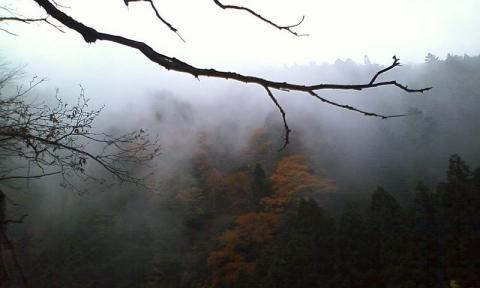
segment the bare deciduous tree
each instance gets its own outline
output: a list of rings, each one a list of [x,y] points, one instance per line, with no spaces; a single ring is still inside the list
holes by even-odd
[[[113,136],[103,132],[95,132],[94,123],[102,109],[90,110],[82,88],[76,103],[72,104],[66,103],[55,94],[55,105],[49,105],[28,97],[31,91],[45,80],[33,78],[26,87],[18,86],[14,89],[4,89],[18,74],[20,70],[10,70],[0,66],[0,183],[6,180],[40,178],[60,174],[64,184],[74,188],[69,179],[73,174],[83,179],[103,181],[104,179],[92,175],[86,168],[87,162],[92,162],[97,164],[121,181],[143,185],[141,176],[131,171],[133,167],[145,164],[159,154],[159,146],[156,138],[152,138],[142,129],[118,136]],[[17,274],[24,287],[28,287],[27,280],[17,258],[14,246],[7,235],[8,223],[22,223],[27,214],[17,219],[7,219],[6,214],[7,195],[0,189],[0,286],[6,285],[10,288]],[[30,171],[30,165],[34,166],[32,175]],[[23,163],[28,163],[27,168]]]
[[[63,25],[79,33],[87,43],[94,43],[100,40],[111,42],[137,50],[151,61],[156,63],[168,70],[172,70],[189,74],[197,78],[201,76],[235,80],[246,83],[256,84],[262,87],[281,113],[285,131],[285,136],[283,148],[289,143],[289,136],[291,131],[288,125],[285,112],[273,93],[274,90],[303,92],[327,104],[360,113],[366,116],[371,116],[383,119],[405,115],[384,115],[362,110],[352,106],[343,104],[321,97],[317,92],[324,89],[339,90],[360,90],[385,86],[393,86],[409,93],[423,93],[432,87],[413,89],[394,80],[382,81],[377,80],[379,76],[400,65],[399,59],[394,56],[392,64],[376,73],[368,83],[348,84],[315,84],[311,85],[273,81],[265,78],[206,68],[199,68],[174,57],[165,55],[155,50],[148,44],[118,35],[104,33],[73,18],[61,10],[63,6],[52,0],[33,0],[45,11],[48,16],[57,20],[61,25],[54,25],[58,29]],[[224,10],[234,10],[244,12],[277,29],[288,32],[295,36],[307,36],[295,31],[303,21],[303,16],[300,22],[290,25],[280,25],[249,8],[235,5],[228,5],[218,0],[212,0],[213,4]],[[177,29],[161,15],[152,0],[124,0],[124,4],[128,6],[130,2],[147,2],[159,20],[182,39]],[[28,23],[34,20],[24,17],[24,22]],[[8,21],[7,17],[0,17],[0,21]],[[42,21],[46,22],[49,18],[45,17]]]
[[[75,175],[84,179],[103,180],[92,175],[86,169],[87,162],[95,163],[116,177],[119,181],[141,184],[142,177],[131,172],[131,168],[137,165],[145,164],[159,154],[159,145],[156,138],[152,138],[142,129],[118,136],[96,131],[94,122],[103,109],[90,110],[82,88],[75,104],[66,103],[55,94],[55,105],[50,105],[34,100],[28,100],[27,94],[44,80],[35,78],[25,87],[18,86],[12,96],[2,95],[4,86],[15,75],[16,70],[5,75],[0,81],[0,158],[5,167],[0,166],[0,181],[12,179],[35,178],[59,174],[63,176],[64,183],[69,183],[68,176]],[[26,169],[30,172],[30,167],[18,163],[29,163],[37,174],[25,173]]]

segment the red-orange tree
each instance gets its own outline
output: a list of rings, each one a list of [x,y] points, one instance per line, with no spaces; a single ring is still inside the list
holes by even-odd
[[[219,238],[220,249],[211,252],[208,258],[208,265],[212,269],[211,284],[215,287],[227,287],[237,282],[242,275],[254,272],[257,264],[257,258],[262,250],[272,243],[276,232],[281,226],[282,216],[292,208],[295,198],[301,196],[307,197],[317,192],[323,191],[333,188],[331,182],[321,176],[313,174],[305,158],[300,155],[285,156],[279,161],[273,174],[270,178],[274,186],[275,194],[262,198],[257,211],[249,212],[238,216],[235,221],[235,227],[223,233]]]

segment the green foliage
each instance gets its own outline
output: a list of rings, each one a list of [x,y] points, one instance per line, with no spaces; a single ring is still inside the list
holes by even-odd
[[[369,244],[368,240],[367,226],[363,218],[363,214],[359,207],[353,204],[349,204],[344,210],[339,220],[336,238],[336,257],[335,262],[336,268],[335,287],[366,287],[370,284],[367,280],[367,276],[370,271],[372,264],[369,258]]]
[[[237,287],[413,287],[475,287],[480,281],[478,277],[480,227],[476,211],[480,210],[478,199],[478,183],[462,159],[456,155],[452,155],[448,169],[449,181],[438,186],[436,191],[431,192],[425,184],[418,182],[408,206],[404,210],[392,195],[380,187],[372,195],[370,204],[364,215],[360,208],[354,205],[347,205],[337,223],[326,215],[324,211],[312,200],[300,200],[296,214],[290,215],[283,225],[282,232],[278,234],[271,249],[263,253],[257,272],[249,281]]]
[[[355,182],[336,177],[340,186],[357,196],[355,200],[364,197],[364,191],[380,183],[390,192],[380,188],[375,191],[366,206],[347,205],[342,213],[321,208],[312,200],[290,197],[291,184],[304,196],[322,186],[303,174],[312,171],[310,166],[298,165],[295,157],[284,157],[309,149],[298,143],[301,136],[294,138],[287,151],[279,153],[275,149],[281,146],[282,136],[275,132],[283,130],[276,117],[267,118],[266,128],[256,131],[244,153],[231,163],[223,159],[205,135],[200,136],[190,170],[186,168],[175,176],[177,185],[173,189],[166,184],[171,202],[167,205],[148,196],[142,191],[112,191],[103,199],[72,201],[79,205],[65,205],[69,197],[55,196],[58,205],[51,205],[52,201],[36,191],[14,199],[23,204],[29,216],[24,226],[9,226],[9,231],[15,240],[28,277],[38,287],[208,287],[213,273],[231,267],[239,273],[228,287],[426,287],[477,287],[479,282],[480,247],[480,168],[471,170],[458,155],[451,156],[445,181],[434,187],[446,151],[465,151],[465,146],[477,147],[480,139],[477,132],[479,93],[477,76],[480,71],[480,57],[449,56],[444,61],[429,53],[425,59],[428,65],[410,69],[418,83],[425,82],[435,86],[435,97],[428,95],[401,103],[384,102],[415,115],[371,129],[369,146],[353,140],[345,158],[338,158],[334,133],[321,135],[318,142],[312,141],[316,155],[304,160],[320,162],[330,175],[338,176],[342,166]],[[221,261],[211,268],[207,264],[208,255],[219,248],[218,237],[229,231],[238,245],[227,245],[226,256],[234,258],[228,267]],[[266,210],[262,203],[279,204],[284,207],[286,202],[293,203],[281,211],[281,218]],[[350,129],[345,137],[362,137],[369,131]],[[418,179],[423,179],[432,189],[420,182],[414,189],[411,199],[404,199]],[[360,75],[351,63],[344,63],[343,70]],[[279,162],[286,158],[281,173],[272,179]],[[428,103],[426,111],[408,108],[423,102]],[[335,199],[334,207],[342,207],[346,197]],[[282,197],[274,197],[273,183],[276,190],[286,190]],[[453,94],[460,105],[446,105]],[[470,151],[469,157],[478,162],[478,153]],[[363,162],[346,162],[350,159],[362,158]],[[366,169],[368,173],[356,173],[357,169]],[[334,220],[329,216],[331,212],[339,218]],[[370,138],[379,133],[381,140]],[[21,207],[13,215],[21,215]],[[325,127],[315,124],[319,131]],[[471,134],[466,142],[465,133]]]
[[[265,255],[260,270],[258,283],[260,287],[333,287],[334,265],[334,247],[335,225],[333,220],[325,214],[315,201],[309,200],[301,199],[295,216],[274,246],[273,250],[269,255]]]

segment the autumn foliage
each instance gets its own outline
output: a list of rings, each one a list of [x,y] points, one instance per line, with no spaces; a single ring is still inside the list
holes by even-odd
[[[263,250],[269,247],[282,224],[282,218],[294,205],[298,197],[310,197],[319,192],[332,188],[332,184],[323,177],[313,174],[306,159],[300,155],[288,155],[280,159],[272,175],[268,179],[273,187],[273,194],[262,198],[253,210],[236,216],[234,228],[226,230],[218,239],[219,249],[210,253],[207,261],[211,271],[210,285],[214,287],[229,287],[238,281],[242,275],[248,275],[255,271],[257,264],[257,260]]]

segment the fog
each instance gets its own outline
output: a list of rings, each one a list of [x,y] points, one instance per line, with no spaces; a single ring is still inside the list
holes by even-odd
[[[72,176],[70,185],[65,186],[61,177],[0,181],[0,188],[9,198],[5,212],[11,220],[28,213],[22,223],[8,225],[8,232],[30,287],[278,287],[279,272],[276,257],[287,257],[279,251],[296,241],[287,238],[298,232],[295,228],[302,214],[303,201],[315,200],[324,212],[313,214],[319,222],[327,215],[338,229],[323,228],[321,235],[330,235],[340,242],[344,216],[351,204],[357,205],[371,225],[374,190],[381,186],[403,207],[410,207],[421,182],[441,199],[443,185],[450,183],[446,171],[453,166],[451,155],[458,154],[473,168],[480,166],[480,135],[478,131],[480,100],[480,44],[475,32],[479,20],[474,14],[480,7],[478,1],[432,1],[393,3],[385,1],[338,1],[334,3],[253,1],[241,2],[283,22],[292,23],[305,14],[306,20],[297,29],[311,36],[297,37],[265,25],[247,14],[221,10],[212,3],[176,1],[162,7],[186,42],[181,41],[155,18],[145,3],[130,3],[129,9],[112,1],[71,3],[65,11],[98,29],[131,37],[149,43],[161,52],[199,66],[256,75],[272,80],[306,84],[322,83],[367,84],[375,73],[391,64],[393,54],[398,55],[403,65],[381,75],[381,80],[395,80],[412,88],[434,87],[423,93],[409,93],[391,86],[354,91],[320,90],[319,97],[383,115],[407,114],[403,117],[383,119],[328,105],[306,93],[274,91],[292,131],[289,145],[280,152],[285,135],[281,114],[262,87],[223,79],[204,78],[165,70],[134,50],[107,43],[86,44],[72,30],[61,33],[47,25],[7,25],[17,36],[0,34],[0,57],[10,67],[22,67],[23,74],[1,93],[28,82],[34,74],[47,80],[27,95],[48,102],[56,93],[67,102],[76,99],[83,88],[91,109],[105,106],[94,125],[96,130],[119,134],[142,128],[158,138],[161,154],[145,166],[131,166],[133,173],[150,174],[140,185],[120,182],[106,170],[89,162],[87,172],[107,181],[100,183]],[[469,261],[462,273],[447,266],[438,283],[478,284]],[[316,281],[333,287],[347,278],[347,269],[335,261],[334,281],[315,269]],[[21,285],[20,276],[9,259],[2,263],[10,276],[8,285]],[[41,12],[37,6],[22,0],[15,6],[20,11],[34,15]],[[468,185],[477,185],[478,169],[467,177]],[[260,226],[269,216],[283,220]],[[411,274],[403,277],[419,284],[423,280]],[[478,233],[477,219],[472,222],[469,232]],[[315,250],[305,248],[308,253],[331,259]],[[324,249],[340,257],[336,246]],[[294,172],[282,174],[282,163]],[[244,215],[262,218],[242,222]],[[302,267],[296,259],[286,267]],[[406,209],[403,216],[418,215]],[[439,211],[438,221],[448,218]],[[241,236],[243,229],[254,237]],[[108,9],[109,17],[98,16]],[[268,231],[257,237],[258,230]],[[227,256],[216,262],[219,254]]]

